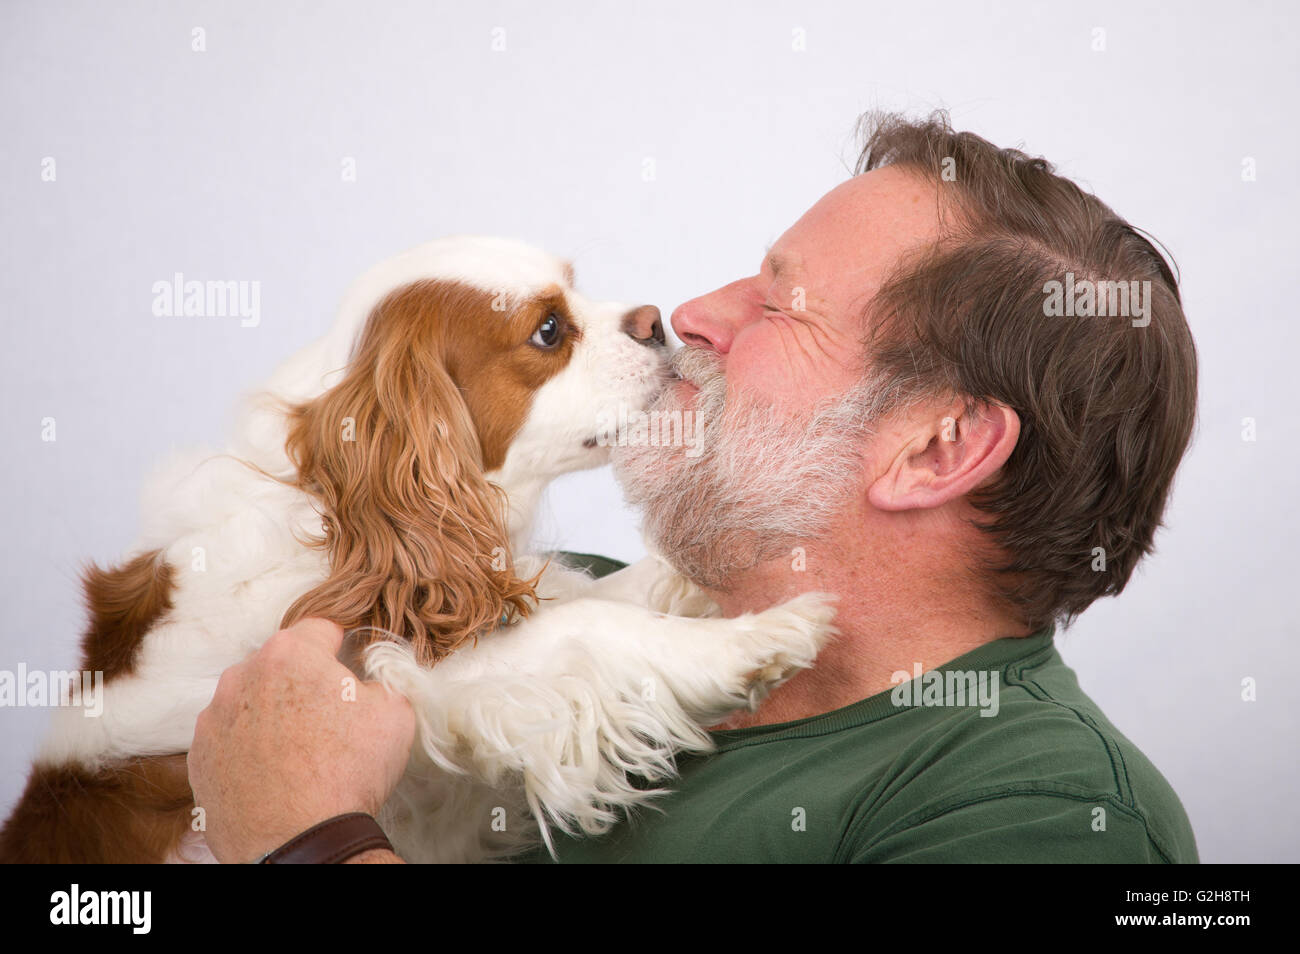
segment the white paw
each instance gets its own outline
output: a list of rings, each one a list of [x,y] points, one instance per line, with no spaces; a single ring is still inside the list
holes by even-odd
[[[751,707],[756,707],[771,689],[781,684],[797,672],[811,667],[818,652],[837,631],[832,624],[835,612],[833,595],[822,593],[806,593],[765,611],[745,616],[735,621],[742,625],[739,637],[754,654],[754,667],[749,674],[749,699]]]

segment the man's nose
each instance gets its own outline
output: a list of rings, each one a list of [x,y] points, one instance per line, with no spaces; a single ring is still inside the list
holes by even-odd
[[[643,305],[628,312],[623,316],[621,328],[625,333],[641,344],[652,347],[665,345],[666,339],[659,309],[652,305]]]
[[[728,353],[736,329],[727,316],[740,313],[737,285],[733,284],[686,302],[673,311],[671,322],[675,333],[685,345],[711,349],[720,355]]]

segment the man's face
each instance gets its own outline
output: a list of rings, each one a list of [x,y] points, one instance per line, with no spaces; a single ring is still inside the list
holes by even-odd
[[[827,194],[777,240],[764,258],[758,273],[683,304],[672,315],[673,329],[686,345],[708,348],[723,361],[729,400],[748,392],[790,409],[806,409],[827,398],[840,396],[862,379],[862,312],[903,252],[938,238],[937,196],[933,186],[901,170],[886,167],[849,180]]]
[[[614,465],[630,502],[643,507],[647,532],[666,558],[702,585],[721,589],[733,573],[787,549],[792,539],[820,534],[861,486],[878,395],[863,390],[863,311],[902,254],[939,237],[937,197],[934,187],[900,170],[884,168],[850,180],[828,193],[774,244],[756,274],[681,305],[672,315],[672,326],[685,345],[673,361],[683,379],[670,385],[651,409],[662,412],[695,411],[702,429],[702,452],[694,458],[677,449],[649,446],[615,448]]]

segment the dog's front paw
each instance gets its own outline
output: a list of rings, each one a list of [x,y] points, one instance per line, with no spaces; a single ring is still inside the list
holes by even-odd
[[[835,612],[833,595],[822,593],[806,593],[765,611],[744,616],[736,620],[741,629],[739,636],[753,650],[755,666],[749,675],[748,697],[751,708],[756,708],[769,691],[785,681],[797,672],[811,667],[818,652],[837,631],[832,624]]]

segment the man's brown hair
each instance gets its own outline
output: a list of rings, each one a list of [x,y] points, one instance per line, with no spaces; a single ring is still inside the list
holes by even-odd
[[[855,173],[891,165],[920,175],[939,188],[945,236],[929,249],[900,263],[870,304],[866,348],[874,382],[902,402],[955,395],[974,410],[981,403],[1002,404],[1019,414],[1021,429],[1016,447],[996,480],[968,497],[999,557],[983,561],[996,591],[1030,628],[1069,622],[1097,598],[1122,592],[1139,560],[1152,549],[1173,479],[1194,428],[1198,361],[1171,266],[1150,241],[1096,198],[1055,173],[1049,162],[953,129],[945,113],[917,121],[877,113],[863,118],[866,140]],[[1119,283],[1145,297],[1145,313],[1136,317],[1141,299],[1129,300],[1126,314],[1115,315]],[[1095,316],[1101,303],[1112,315]]]

